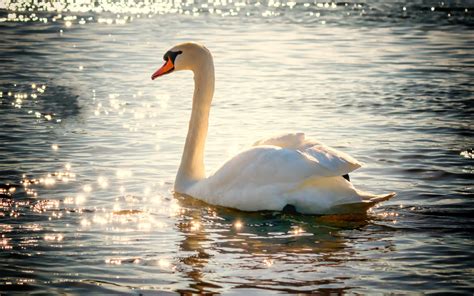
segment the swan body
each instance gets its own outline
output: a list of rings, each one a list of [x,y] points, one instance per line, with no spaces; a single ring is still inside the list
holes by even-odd
[[[227,161],[216,171],[206,179],[203,159],[210,107],[214,91],[214,69],[212,56],[208,49],[196,43],[183,43],[172,48],[164,56],[165,64],[153,74],[152,79],[178,70],[190,70],[194,72],[195,88],[193,98],[193,105],[189,127],[184,149],[174,188],[177,193],[185,194],[212,204],[239,209],[244,211],[281,210],[287,205],[292,205],[300,213],[313,214],[355,213],[364,212],[376,203],[392,198],[396,194],[375,195],[355,189],[352,183],[341,177],[362,166],[359,162],[347,154],[324,145],[316,141],[307,139],[303,133],[292,133],[259,140],[251,147],[241,152]]]

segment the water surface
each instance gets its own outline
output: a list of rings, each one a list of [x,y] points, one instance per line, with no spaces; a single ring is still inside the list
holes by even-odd
[[[133,294],[202,292],[267,294],[286,292],[337,292],[360,293],[455,292],[469,294],[473,292],[473,201],[474,143],[473,117],[474,63],[473,5],[468,1],[369,1],[344,3],[267,1],[109,2],[89,4],[65,1],[37,3],[7,1],[0,4],[0,191],[0,292],[113,293]],[[150,75],[160,66],[163,53],[176,43],[191,40],[204,43],[213,52],[216,70],[216,91],[213,103],[206,152],[206,168],[209,173],[230,156],[264,136],[286,131],[299,131],[352,155],[366,165],[351,175],[352,182],[361,189],[376,193],[395,191],[399,196],[372,209],[365,217],[319,217],[268,212],[248,213],[207,205],[172,193],[174,178],[180,160],[190,113],[193,84],[191,73],[178,72],[151,82]]]

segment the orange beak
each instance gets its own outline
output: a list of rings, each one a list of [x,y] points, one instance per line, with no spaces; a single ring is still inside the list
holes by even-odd
[[[155,72],[153,74],[151,77],[152,80],[156,79],[158,77],[162,76],[171,72],[174,70],[174,66],[172,61],[171,58],[168,58],[164,65]]]

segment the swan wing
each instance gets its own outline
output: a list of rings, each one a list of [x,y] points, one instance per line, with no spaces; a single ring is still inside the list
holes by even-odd
[[[282,148],[297,149],[305,144],[305,134],[300,132],[296,133],[291,133],[278,135],[262,139],[254,143],[253,146],[264,146],[268,145],[273,146],[277,146]]]
[[[312,151],[303,151],[273,146],[255,146],[238,154],[229,160],[213,174],[207,178],[199,181],[192,186],[184,193],[210,203],[245,210],[280,210],[287,204],[294,204],[302,212],[307,212],[304,208],[309,201],[305,200],[311,195],[312,203],[311,212],[316,213],[315,208],[321,211],[341,202],[354,201],[361,201],[360,197],[353,191],[351,183],[345,181],[341,176],[341,171],[328,166],[324,161],[335,161],[321,156],[315,157],[311,155]],[[314,192],[314,188],[336,177],[339,181]],[[340,195],[335,184],[349,186],[349,191]],[[306,180],[321,180],[317,186],[309,186]],[[336,190],[331,193],[331,188]],[[316,152],[323,155],[323,152]]]
[[[320,165],[316,159],[310,155],[301,151],[273,146],[257,146],[243,151],[224,163],[225,164],[207,179],[213,179],[217,182],[223,183],[242,182],[249,182],[255,184],[264,184],[285,183],[299,181],[303,180],[311,176],[332,176],[334,173],[324,166]]]
[[[209,203],[246,210],[280,210],[286,203],[286,198],[280,198],[287,192],[292,190],[296,185],[310,176],[327,176],[332,174],[330,170],[318,164],[315,159],[299,151],[275,146],[256,146],[241,152],[229,160],[213,174],[207,178],[199,181],[189,187],[185,193]]]
[[[330,147],[315,141],[309,141],[302,146],[298,149],[305,152],[304,153],[315,159],[315,161],[332,172],[332,176],[341,176],[349,173],[361,167],[361,163],[351,156],[343,152]]]
[[[289,133],[275,136],[263,139],[256,142],[253,146],[272,145],[284,148],[296,150],[304,154],[316,162],[319,166],[323,167],[332,172],[331,176],[339,176],[347,174],[356,169],[361,167],[361,163],[351,156],[343,152],[325,145],[315,140],[310,139],[306,139],[304,133]]]

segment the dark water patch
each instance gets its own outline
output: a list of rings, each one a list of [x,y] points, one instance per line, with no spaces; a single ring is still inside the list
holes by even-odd
[[[400,224],[387,225],[395,231],[402,231],[406,233],[428,233],[432,237],[437,237],[445,235],[456,235],[464,237],[468,237],[473,230],[472,224],[474,221],[474,216],[471,210],[465,206],[460,202],[466,200],[459,197],[453,196],[448,196],[452,199],[457,200],[457,204],[423,206],[413,205],[409,205],[409,201],[407,201],[408,205],[403,205],[403,207],[387,207],[388,213],[396,213],[397,220]],[[440,197],[432,194],[425,194],[424,197],[436,204],[448,199],[448,197]],[[388,214],[388,221],[392,216]],[[469,204],[469,202],[464,203]]]
[[[427,180],[440,181],[445,181],[463,179],[468,180],[472,179],[473,175],[472,173],[452,172],[444,170],[436,170],[424,168],[407,168],[400,170],[403,174],[408,174],[413,176],[414,175],[421,179]]]

